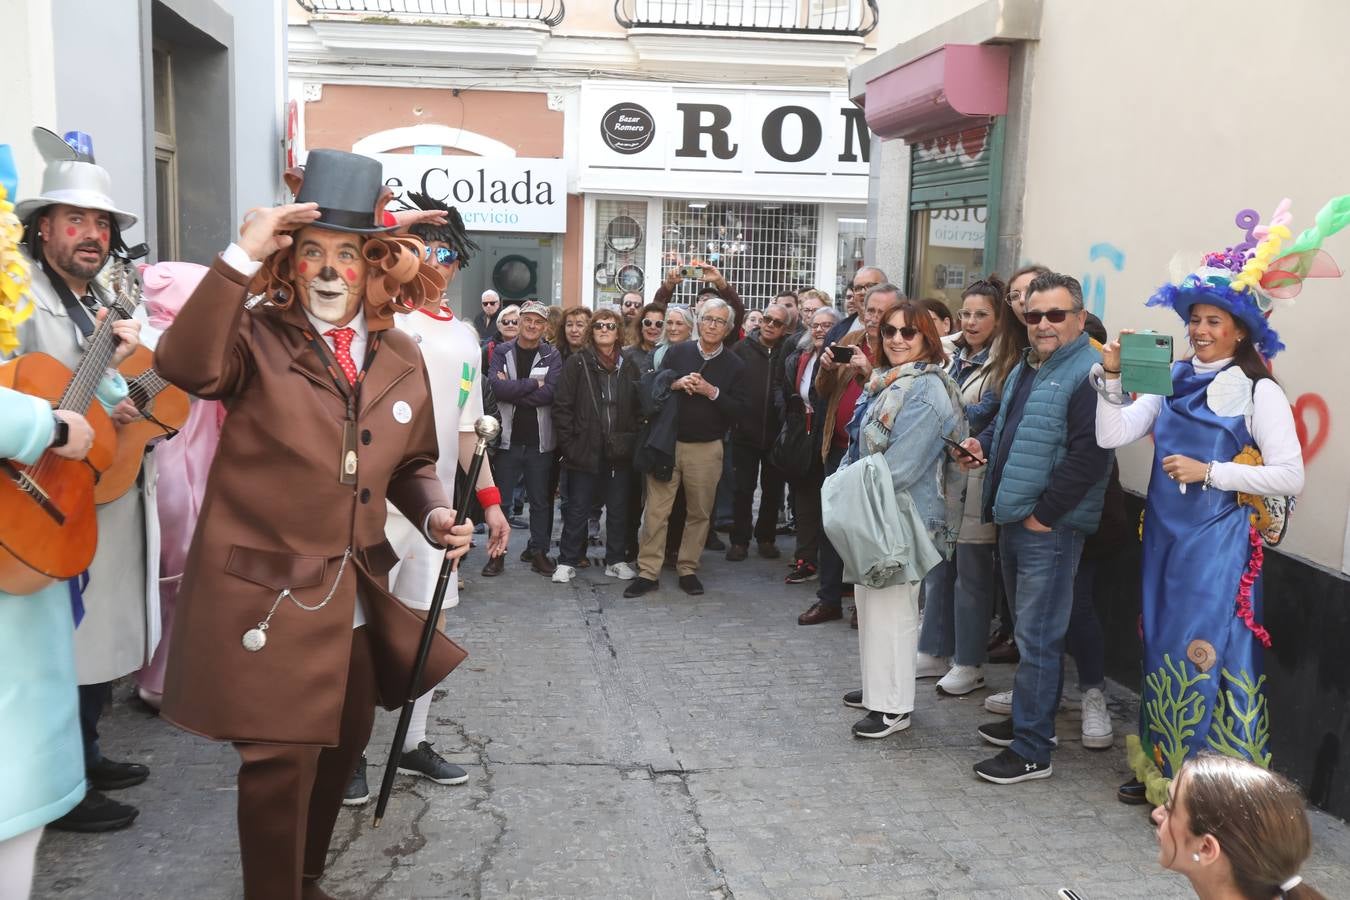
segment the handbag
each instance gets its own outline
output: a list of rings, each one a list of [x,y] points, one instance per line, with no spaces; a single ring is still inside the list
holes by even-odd
[[[635,434],[630,432],[623,432],[605,431],[602,436],[604,459],[613,462],[626,462],[631,460],[635,447]],[[589,367],[583,362],[593,406],[602,428],[604,427],[603,418],[598,405],[596,387]]]
[[[793,397],[790,402],[787,414],[769,452],[769,462],[791,481],[801,480],[811,469],[813,453],[813,443],[807,426],[804,406],[799,398]]]

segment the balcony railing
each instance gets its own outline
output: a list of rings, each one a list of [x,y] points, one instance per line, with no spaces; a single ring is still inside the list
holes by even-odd
[[[813,34],[865,36],[876,27],[879,15],[877,0],[615,0],[615,17],[624,28],[681,28],[706,30],[763,31]]]
[[[565,13],[564,0],[296,0],[304,9],[313,14],[344,13],[366,16],[406,17],[417,19],[462,19],[476,17],[533,20],[552,27],[562,23]]]

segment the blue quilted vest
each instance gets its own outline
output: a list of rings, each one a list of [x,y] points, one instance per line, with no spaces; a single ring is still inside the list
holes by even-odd
[[[1100,362],[1101,355],[1085,332],[1069,345],[1058,350],[1038,369],[1032,369],[1025,360],[1014,368],[1005,383],[991,449],[999,446],[1008,411],[1008,401],[1013,396],[1018,380],[1030,374],[1035,379],[1001,474],[993,504],[993,518],[998,525],[1019,522],[1031,514],[1048,484],[1050,475],[1066,453],[1067,407],[1072,394],[1082,383],[1095,363]],[[1086,534],[1097,531],[1110,469],[1109,465],[1097,483],[1089,490],[1080,503],[1057,522]],[[991,490],[987,480],[984,489]]]

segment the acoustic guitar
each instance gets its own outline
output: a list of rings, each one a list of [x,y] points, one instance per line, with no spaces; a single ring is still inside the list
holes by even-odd
[[[26,353],[0,367],[0,385],[52,401],[54,408],[82,413],[94,429],[95,441],[84,461],[69,460],[48,451],[29,467],[14,460],[0,460],[0,591],[21,595],[33,593],[55,580],[71,578],[86,570],[97,548],[97,525],[93,490],[99,474],[114,463],[117,439],[113,424],[95,396],[115,349],[114,320],[131,316],[132,309],[119,298],[113,301],[107,316],[90,337],[88,349],[74,372],[44,353]]]
[[[129,398],[141,413],[140,418],[118,428],[116,455],[112,464],[102,475],[95,486],[94,502],[101,505],[121,497],[134,485],[142,465],[146,446],[150,441],[165,435],[172,436],[187,421],[191,399],[186,393],[165,381],[153,368],[153,352],[143,346],[138,348],[117,368],[128,382]]]

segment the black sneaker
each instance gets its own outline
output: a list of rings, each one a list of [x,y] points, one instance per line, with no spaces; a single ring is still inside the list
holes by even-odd
[[[785,583],[792,584],[798,584],[817,579],[818,575],[816,566],[803,560],[797,560],[792,569],[785,579]]]
[[[978,763],[973,767],[975,774],[985,780],[999,784],[1012,784],[1024,781],[1050,777],[1053,771],[1051,763],[1041,764],[1028,760],[1009,748],[1005,748],[996,756]]]
[[[1014,728],[1013,719],[1010,717],[999,721],[982,725],[977,729],[980,736],[987,742],[996,746],[1007,747],[1013,743],[1014,737]],[[1057,736],[1052,736],[1051,744],[1057,746]]]
[[[715,531],[710,530],[705,541],[705,549],[716,551],[722,551],[727,549],[726,545],[719,537]]]
[[[861,689],[848,692],[844,695],[843,700],[844,705],[852,708],[861,709],[865,709],[863,702],[863,693]]]
[[[148,780],[149,768],[140,764],[124,762],[116,762],[102,757],[99,762],[85,771],[89,786],[100,791],[107,791],[123,789],[138,785]]]
[[[624,598],[635,598],[656,590],[659,586],[658,581],[639,576],[630,583],[623,593]]]
[[[529,524],[521,518],[521,513],[517,512],[517,513],[509,517],[507,521],[510,528],[518,530],[524,530],[529,528]]]
[[[893,733],[907,729],[912,724],[908,713],[895,715],[872,710],[868,715],[854,725],[852,730],[854,735],[861,738],[883,738]],[[861,702],[861,692],[859,692],[859,702]]]
[[[697,576],[693,574],[680,576],[678,580],[679,587],[688,595],[695,596],[704,594],[704,588]]]
[[[356,807],[363,806],[369,802],[370,796],[366,773],[367,767],[367,758],[362,755],[348,784],[345,791],[343,801],[343,806]]]
[[[98,833],[122,829],[131,825],[140,813],[135,807],[112,800],[97,790],[91,788],[79,804],[63,816],[49,823],[48,827],[64,831],[83,833]]]
[[[415,750],[402,752],[397,769],[400,774],[419,775],[442,785],[456,785],[465,783],[468,779],[468,774],[464,769],[447,761],[433,750],[429,742],[421,740]]]

